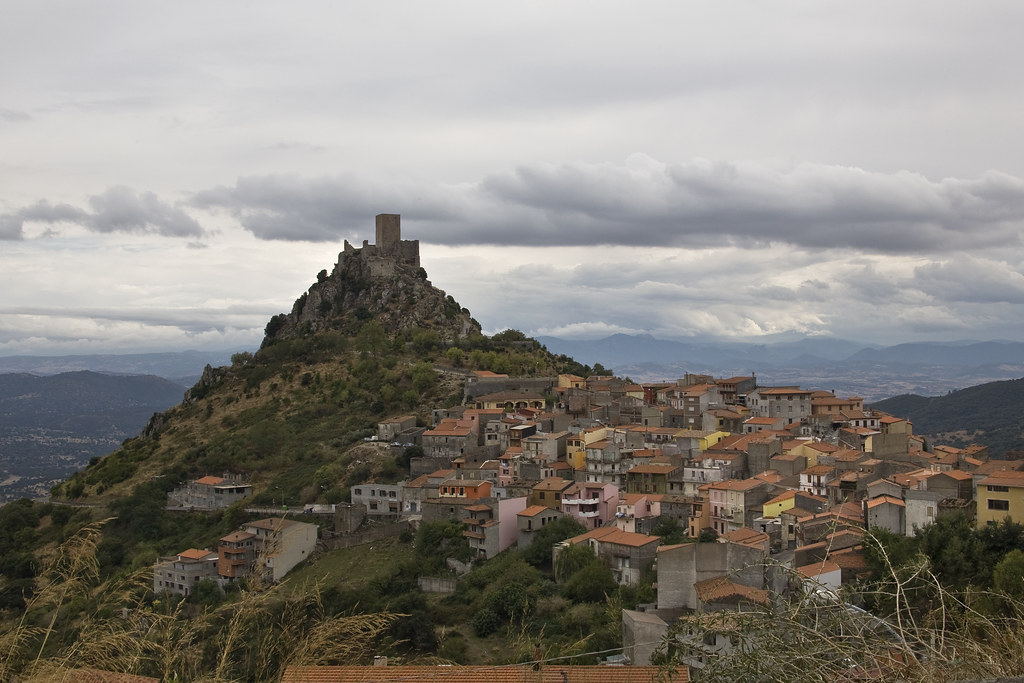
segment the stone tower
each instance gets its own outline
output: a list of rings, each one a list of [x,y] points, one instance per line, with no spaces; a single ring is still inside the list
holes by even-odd
[[[376,241],[377,253],[382,256],[388,256],[393,255],[397,252],[401,239],[400,218],[400,214],[378,214],[376,217]]]

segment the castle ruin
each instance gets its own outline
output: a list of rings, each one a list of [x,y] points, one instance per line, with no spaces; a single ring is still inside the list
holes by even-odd
[[[363,257],[374,257],[418,268],[420,264],[418,240],[401,240],[400,214],[378,214],[376,218],[375,232],[376,244],[372,245],[365,239],[360,249],[353,247],[346,239],[343,252],[339,254],[338,267],[342,264],[346,256],[361,252]]]

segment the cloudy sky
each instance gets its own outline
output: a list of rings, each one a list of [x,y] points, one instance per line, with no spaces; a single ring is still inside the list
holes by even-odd
[[[0,354],[256,348],[268,317],[284,310],[336,259],[344,241],[372,240],[376,213],[401,213],[405,239],[420,239],[422,262],[433,282],[471,309],[488,333],[514,326],[529,333],[591,338],[617,332],[762,341],[818,334],[886,344],[922,340],[1024,338],[1024,174],[1023,3],[850,2],[486,2],[358,3],[51,1],[5,2],[0,47]]]

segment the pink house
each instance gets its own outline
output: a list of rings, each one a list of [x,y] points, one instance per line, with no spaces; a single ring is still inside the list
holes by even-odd
[[[613,484],[606,484],[598,482],[577,482],[563,492],[561,503],[561,511],[565,514],[574,518],[589,529],[598,528],[614,519],[617,509],[619,494],[619,488]]]

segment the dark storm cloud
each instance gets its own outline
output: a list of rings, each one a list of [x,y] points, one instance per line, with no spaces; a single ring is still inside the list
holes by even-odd
[[[204,209],[219,208],[226,209],[248,230],[261,239],[278,240],[334,241],[357,232],[366,235],[369,219],[380,213],[402,213],[405,207],[414,208],[418,216],[438,218],[449,214],[439,206],[438,200],[425,193],[426,188],[411,187],[407,185],[369,182],[350,176],[311,179],[277,175],[240,178],[233,187],[222,186],[197,193],[192,200],[193,205]]]
[[[73,223],[99,233],[120,232],[154,234],[171,237],[195,237],[204,235],[205,231],[199,223],[178,207],[168,204],[151,192],[137,193],[129,188],[120,186],[108,189],[104,194],[90,196],[89,201],[92,212],[66,204],[52,204],[44,200],[10,214],[0,216],[0,239],[22,239],[24,235],[23,226],[26,221],[48,224]]]
[[[52,204],[43,200],[31,206],[10,214],[0,216],[0,239],[13,240],[19,240],[24,238],[23,226],[25,221],[39,222],[49,224],[68,222],[86,225],[91,221],[88,213],[76,207],[65,204]]]
[[[165,203],[152,192],[136,193],[128,187],[119,186],[108,189],[104,194],[90,197],[90,203],[94,210],[91,220],[91,229],[101,232],[153,233],[171,237],[200,236],[205,232],[200,224],[180,208]]]
[[[487,177],[478,183],[459,186],[368,180],[351,176],[312,179],[295,176],[242,177],[233,187],[221,187],[195,194],[193,204],[202,208],[224,207],[259,239],[331,241],[354,230],[365,231],[367,217],[383,212],[403,213],[417,225],[417,238],[433,243],[548,246],[613,245],[686,247],[796,245],[809,249],[850,248],[875,253],[929,253],[955,249],[1020,247],[1024,219],[1024,180],[993,171],[973,180],[948,178],[936,182],[914,173],[875,174],[855,168],[806,164],[783,170],[751,163],[692,162],[668,165],[642,158],[623,165],[595,164],[530,165]]]
[[[976,180],[945,179],[936,183],[912,173],[878,174],[850,168],[804,164],[789,171],[778,171],[760,165],[698,162],[665,166],[661,171],[636,172],[627,168],[572,165],[522,168],[486,179],[480,188],[499,202],[546,213],[545,221],[559,227],[548,232],[548,241],[559,244],[597,243],[678,246],[792,244],[810,248],[852,248],[874,252],[905,252],[1020,245],[1020,231],[1024,226],[1024,181],[997,173],[989,173]]]

